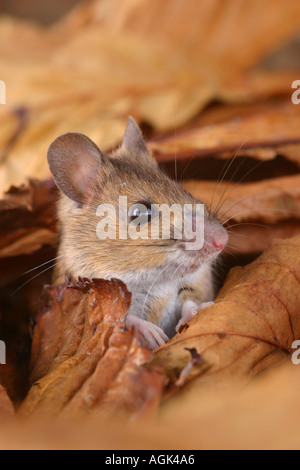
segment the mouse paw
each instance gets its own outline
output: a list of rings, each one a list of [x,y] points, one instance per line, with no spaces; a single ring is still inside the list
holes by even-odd
[[[125,326],[128,329],[132,327],[138,332],[142,341],[142,345],[147,347],[152,350],[154,350],[166,343],[169,339],[162,329],[156,325],[150,322],[133,315],[128,315],[126,319]]]
[[[176,332],[178,332],[181,327],[193,319],[196,314],[201,310],[202,310],[214,304],[214,302],[206,302],[199,305],[198,305],[194,302],[190,300],[188,300],[184,302],[182,309],[182,314],[181,318],[176,327]]]

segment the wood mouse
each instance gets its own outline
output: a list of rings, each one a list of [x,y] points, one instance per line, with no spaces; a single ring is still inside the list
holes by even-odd
[[[228,235],[225,229],[205,205],[204,208],[204,244],[202,248],[190,250],[186,239],[141,239],[99,239],[96,230],[99,219],[97,208],[102,204],[109,204],[117,208],[120,196],[126,196],[129,208],[139,204],[145,208],[146,214],[136,213],[126,214],[128,224],[137,216],[144,215],[147,226],[153,215],[151,209],[153,204],[181,205],[187,204],[193,207],[202,202],[197,200],[163,172],[148,151],[140,129],[133,118],[129,118],[121,147],[109,154],[105,154],[86,136],[76,133],[68,133],[57,138],[50,146],[48,152],[48,163],[55,181],[61,192],[58,211],[61,228],[61,238],[58,256],[60,260],[55,275],[56,283],[63,282],[66,273],[75,278],[81,277],[110,279],[115,278],[121,279],[132,293],[132,302],[126,318],[126,328],[134,327],[138,330],[143,344],[153,350],[167,342],[183,324],[187,323],[197,312],[215,299],[215,283],[213,277],[213,265],[228,241]],[[176,224],[176,215],[170,220],[172,234]]]

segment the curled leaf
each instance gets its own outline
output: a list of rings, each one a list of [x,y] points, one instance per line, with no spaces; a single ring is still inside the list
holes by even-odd
[[[32,253],[45,245],[55,245],[57,242],[56,211],[55,204],[57,198],[55,187],[53,180],[42,182],[31,180],[28,184],[18,188],[12,187],[0,201],[0,258],[7,258]]]
[[[237,116],[232,116],[219,122],[216,117],[214,122],[195,125],[191,128],[150,143],[149,147],[157,158],[161,162],[173,161],[175,152],[178,160],[188,160],[194,157],[202,158],[208,156],[224,155],[225,158],[231,158],[236,151],[240,154],[246,153],[262,160],[271,160],[279,154],[285,155],[299,165],[300,159],[300,154],[299,150],[300,144],[299,132],[300,112],[298,106],[293,105],[289,96],[288,100],[284,100],[277,107],[271,104],[263,108],[259,106],[251,112],[247,112],[244,116],[239,112]],[[295,146],[292,153],[291,146]],[[225,109],[220,109],[223,114]],[[290,83],[288,91],[290,93]]]
[[[48,301],[50,305],[39,318],[34,333],[32,352],[32,372],[31,379],[32,387],[22,407],[22,415],[41,414],[77,418],[93,411],[104,415],[123,414],[133,416],[151,412],[159,401],[164,379],[160,372],[147,370],[144,365],[152,359],[152,353],[148,350],[140,347],[134,332],[124,330],[125,315],[130,304],[130,295],[121,281],[82,280],[76,284],[72,283],[48,289]]]
[[[0,383],[0,420],[4,419],[6,420],[9,418],[13,418],[15,414],[13,405],[6,392],[6,391],[2,385]]]

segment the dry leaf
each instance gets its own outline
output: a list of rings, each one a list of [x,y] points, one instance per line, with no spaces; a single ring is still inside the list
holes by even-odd
[[[8,396],[3,386],[0,383],[0,420],[7,420],[14,417],[14,413],[15,414],[13,405]]]
[[[271,449],[275,450],[286,449],[299,449],[300,424],[299,419],[299,402],[297,398],[300,385],[298,368],[289,362],[280,367],[276,367],[261,375],[246,388],[238,393],[222,391],[222,395],[214,394],[213,390],[202,399],[197,394],[176,400],[163,410],[163,415],[160,419],[160,425],[152,431],[153,438],[158,435],[163,441],[165,436],[173,436],[173,448],[241,450],[250,449]]]
[[[247,151],[249,156],[253,155],[257,158],[268,160],[275,158],[277,154],[282,154],[299,164],[300,160],[300,140],[299,136],[300,114],[300,107],[293,105],[290,99],[278,105],[270,105],[269,109],[263,108],[249,115],[236,117],[223,122],[212,123],[182,132],[178,132],[174,135],[149,144],[150,148],[159,161],[164,162],[174,159],[175,153],[178,160],[215,155],[223,155],[227,158],[231,158],[237,152],[243,156]],[[289,153],[289,148],[293,144],[294,151]]]
[[[13,257],[26,254],[30,254],[45,245],[57,245],[56,210],[55,205],[57,198],[57,194],[53,180],[42,182],[31,180],[28,185],[17,188],[13,187],[8,191],[0,202],[0,258]]]
[[[152,353],[148,350],[140,347],[135,335],[130,331],[124,331],[124,320],[130,301],[130,295],[120,281],[96,281],[80,281],[77,285],[67,284],[57,288],[53,287],[48,290],[50,306],[39,318],[34,333],[32,352],[32,387],[22,407],[21,415],[44,415],[77,418],[91,412],[108,416],[113,414],[135,416],[148,415],[157,407],[165,378],[157,370],[149,371],[143,366],[152,359]]]
[[[7,105],[0,109],[2,128],[0,140],[0,194],[14,184],[22,184],[27,177],[43,179],[49,176],[46,155],[47,148],[53,139],[64,132],[73,131],[87,133],[104,151],[120,143],[127,116],[131,114],[160,131],[175,129],[185,124],[214,99],[237,101],[253,100],[276,95],[284,89],[282,77],[270,81],[269,89],[265,78],[246,80],[241,73],[274,49],[278,44],[294,35],[300,25],[300,9],[297,0],[290,0],[288,5],[282,0],[277,0],[276,9],[270,0],[256,0],[252,2],[227,0],[216,0],[208,5],[206,1],[190,0],[189,5],[177,0],[171,0],[163,4],[159,1],[97,0],[48,30],[30,24],[1,17],[0,26],[1,50],[0,58],[1,78],[7,85]],[[16,36],[25,39],[18,50],[12,49]]]
[[[186,348],[195,348],[203,360],[203,364],[195,367],[191,373],[184,388],[184,392],[194,392],[202,396],[213,390],[221,390],[245,383],[270,366],[277,364],[291,353],[292,343],[300,337],[300,318],[298,314],[300,310],[300,262],[299,258],[300,236],[284,241],[277,241],[258,259],[246,267],[233,269],[226,281],[225,285],[218,296],[215,305],[200,312],[185,329],[157,351],[153,364],[162,366],[170,378],[175,382],[190,359]]]
[[[290,99],[293,91],[291,87],[293,82],[295,81],[295,75],[298,76],[298,71],[292,70],[276,69],[270,70],[262,68],[255,68],[237,78],[230,81],[220,90],[220,99],[228,103],[239,105],[246,104],[245,110],[251,113],[251,104],[255,101],[255,106],[270,107],[270,102],[266,101],[267,99],[276,97],[278,101],[284,98]],[[276,100],[272,100],[274,105]]]
[[[246,0],[237,1],[231,0],[215,0],[208,3],[204,0],[190,0],[188,6],[180,0],[170,0],[162,4],[160,0],[95,0],[86,8],[82,19],[82,7],[74,15],[69,25],[71,31],[74,23],[78,28],[81,20],[83,29],[88,22],[100,25],[105,24],[115,33],[122,31],[130,31],[138,35],[160,43],[167,41],[176,46],[178,53],[183,50],[194,60],[201,58],[210,62],[217,62],[218,66],[230,63],[231,67],[248,68],[259,61],[264,55],[292,37],[298,29],[300,21],[300,7],[296,0],[291,0],[288,4],[283,0],[253,0],[250,5]]]
[[[199,181],[183,181],[183,187],[193,194],[193,196],[205,202],[208,206],[212,205],[212,209],[217,208],[221,199],[221,205],[219,212],[219,216],[223,222],[230,218],[235,222],[257,221],[271,223],[277,223],[284,220],[300,218],[300,174],[293,176],[265,180],[253,183],[246,183],[242,184],[228,183],[218,184],[217,182]]]
[[[174,401],[169,407],[164,407],[158,421],[150,423],[137,422],[128,424],[113,421],[93,420],[92,422],[68,423],[27,422],[12,426],[0,422],[0,449],[75,449],[99,449],[110,450],[147,449],[151,450],[182,449],[198,450],[217,449],[275,449],[299,449],[300,424],[299,419],[299,402],[298,398],[300,383],[298,368],[289,363],[260,376],[241,392],[222,393],[222,397],[212,392],[203,399],[196,396]]]

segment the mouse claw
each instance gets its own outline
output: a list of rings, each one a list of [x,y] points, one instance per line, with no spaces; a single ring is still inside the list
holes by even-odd
[[[198,312],[212,305],[214,305],[214,302],[208,302],[202,303],[198,305],[194,302],[190,300],[188,300],[184,302],[182,309],[182,314],[181,318],[176,327],[176,332],[178,332],[181,327],[191,321]]]
[[[166,343],[169,339],[162,329],[156,325],[148,321],[142,319],[133,315],[128,315],[126,319],[125,326],[128,329],[132,327],[138,332],[142,341],[142,345],[147,347],[152,351],[156,349]]]

